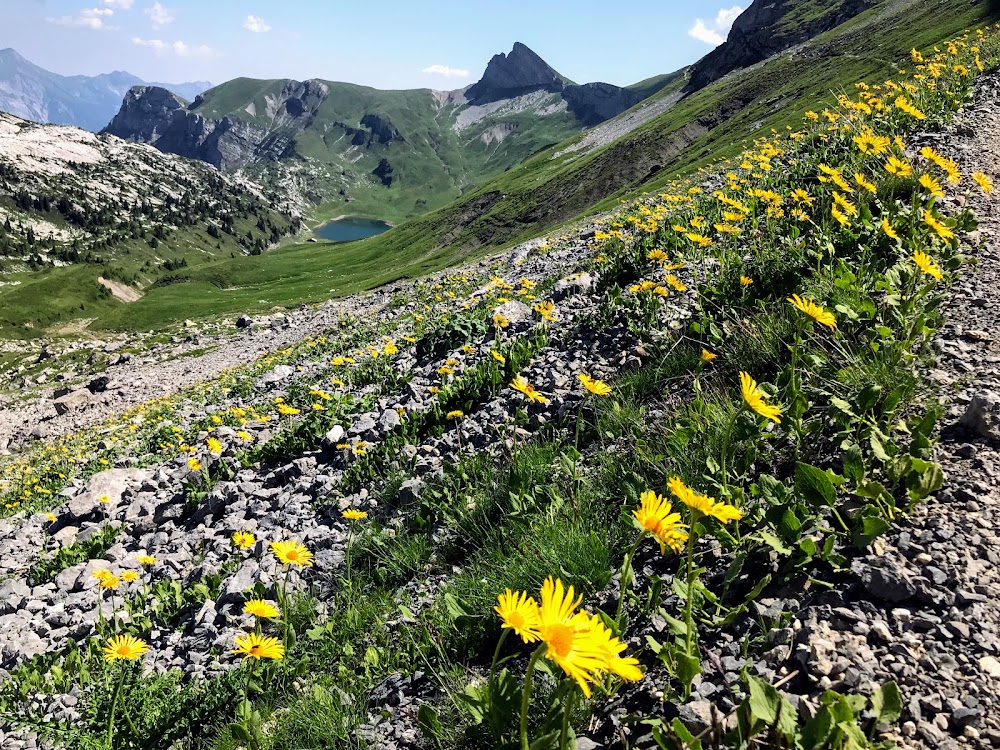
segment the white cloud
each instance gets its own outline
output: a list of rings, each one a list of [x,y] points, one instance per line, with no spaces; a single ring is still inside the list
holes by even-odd
[[[183,41],[166,42],[159,39],[146,39],[135,37],[131,40],[134,45],[152,49],[159,55],[166,55],[170,54],[184,58],[211,58],[219,56],[216,51],[205,45],[190,45]]]
[[[255,33],[265,33],[270,31],[272,27],[262,18],[251,14],[247,16],[243,24],[243,28]]]
[[[713,20],[708,22],[700,18],[696,19],[694,26],[688,31],[688,35],[699,41],[714,47],[723,44],[734,22],[744,10],[739,5],[734,7],[721,9]]]
[[[450,67],[445,65],[436,64],[425,68],[421,72],[428,75],[441,76],[448,78],[466,78],[470,76],[470,71],[463,69]]]
[[[81,10],[77,15],[72,16],[49,17],[46,19],[49,23],[60,26],[88,28],[94,30],[105,30],[110,28],[107,24],[107,19],[114,15],[114,11],[109,8],[92,8]]]
[[[165,7],[158,2],[154,2],[154,4],[144,12],[150,19],[154,28],[159,29],[175,21],[176,15],[174,11]]]
[[[102,0],[103,5],[109,8],[124,10],[129,10],[134,3],[134,0]]]

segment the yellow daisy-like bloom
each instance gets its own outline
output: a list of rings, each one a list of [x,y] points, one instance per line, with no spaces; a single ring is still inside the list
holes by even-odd
[[[742,395],[744,400],[751,409],[758,414],[778,424],[781,424],[780,415],[782,414],[780,407],[768,404],[760,390],[757,382],[746,372],[740,373]]]
[[[460,419],[464,416],[464,412],[460,410],[454,410],[447,413],[446,418],[452,420]]]
[[[863,189],[874,195],[877,193],[877,186],[873,183],[866,179],[864,175],[860,173],[855,173],[854,176],[855,182]]]
[[[845,227],[851,227],[851,222],[849,216],[839,210],[837,206],[833,206],[831,209],[831,216],[840,224]]]
[[[923,174],[919,179],[919,184],[932,196],[936,198],[944,198],[944,192],[939,182],[932,176],[928,174]]]
[[[256,542],[254,535],[249,532],[243,530],[234,532],[231,538],[233,545],[241,549],[246,549],[254,545]]]
[[[293,416],[301,414],[300,410],[283,403],[278,404],[278,410],[281,415],[286,416]]]
[[[498,597],[498,604],[493,610],[503,619],[502,628],[512,630],[526,643],[532,643],[539,640],[538,630],[540,622],[539,607],[533,597],[529,597],[525,592],[515,593],[508,589]]]
[[[733,506],[702,494],[698,493],[685,485],[678,477],[673,477],[668,480],[668,486],[673,494],[692,510],[694,516],[711,516],[725,524],[732,520],[738,520],[742,518],[743,513]]]
[[[585,374],[581,373],[577,377],[586,390],[598,396],[607,396],[611,394],[612,390],[611,386],[599,380],[594,379]]]
[[[279,616],[279,610],[269,602],[261,599],[252,599],[246,601],[244,605],[243,612],[258,618],[275,618]]]
[[[134,582],[138,580],[139,576],[138,572],[133,570],[124,571],[121,575],[121,580],[128,583]]]
[[[668,255],[661,249],[655,249],[647,252],[647,259],[651,261],[656,262],[665,263],[668,259]]]
[[[972,177],[985,195],[992,195],[994,188],[994,184],[992,180],[989,176],[982,172],[973,172]]]
[[[673,511],[671,503],[651,490],[646,490],[640,497],[640,507],[632,512],[638,525],[656,538],[660,546],[661,554],[665,554],[666,547],[670,547],[673,552],[680,553],[684,544],[687,540],[686,525],[682,524],[680,514]]]
[[[495,350],[491,350],[490,354],[493,359],[502,365],[506,365],[506,358],[501,354]]]
[[[156,557],[151,555],[139,555],[136,559],[139,564],[145,566],[150,566],[155,565],[158,561]]]
[[[894,240],[898,240],[899,238],[898,234],[895,232],[888,219],[887,218],[882,220],[882,230],[890,239]]]
[[[100,588],[107,590],[113,590],[117,589],[121,582],[121,578],[112,574],[109,574],[99,579]]]
[[[106,568],[101,569],[96,570],[92,573],[92,577],[99,581],[103,581],[107,578],[114,577],[110,570]]]
[[[557,318],[554,313],[555,307],[553,303],[548,301],[544,301],[536,304],[533,309],[547,322],[556,322]]]
[[[111,499],[107,494],[99,496],[98,501],[101,505],[108,505],[111,501]]]
[[[788,298],[787,301],[800,311],[813,319],[817,322],[833,330],[837,328],[836,318],[833,314],[816,303],[802,298],[796,294]]]
[[[191,471],[198,472],[202,470],[202,465],[200,461],[196,458],[193,457],[188,459],[188,466]]]
[[[562,581],[548,577],[542,586],[538,631],[540,640],[546,644],[545,656],[561,667],[565,673],[576,681],[588,699],[591,693],[588,683],[597,683],[601,672],[607,668],[607,653],[601,650],[602,642],[596,635],[589,615],[585,612],[576,612],[582,598],[574,598],[574,590],[572,586],[565,590]]]
[[[277,638],[263,636],[256,633],[252,633],[235,637],[236,649],[231,653],[243,655],[244,661],[249,658],[258,659],[266,659],[281,660],[284,655],[284,648]]]
[[[294,565],[299,568],[307,567],[313,565],[313,555],[305,546],[294,540],[271,542],[270,547],[273,552],[283,566]]]
[[[745,287],[749,287],[754,283],[751,278],[744,276],[740,276],[740,282],[741,286]]]
[[[639,667],[639,661],[633,657],[623,658],[618,655],[628,647],[614,636],[598,617],[591,615],[591,626],[593,630],[593,636],[599,649],[605,657],[607,670],[628,681],[638,681],[642,679],[643,674]]]
[[[920,271],[938,281],[943,280],[943,273],[935,263],[931,256],[918,250],[915,250],[912,259]]]
[[[365,520],[368,516],[367,512],[354,509],[349,509],[342,512],[342,517],[350,521]]]
[[[58,519],[55,514],[51,512],[47,512],[45,515],[46,521],[50,523],[55,523]]]
[[[109,661],[124,660],[135,660],[148,651],[148,647],[145,642],[128,634],[124,634],[113,637],[109,640],[104,647],[103,651],[105,660]]]
[[[955,236],[954,232],[943,223],[939,221],[932,215],[930,211],[925,210],[923,216],[924,223],[934,231],[942,240],[947,241],[953,239]]]
[[[496,328],[500,329],[507,328],[510,324],[508,319],[503,315],[498,313],[493,316],[493,321]]]
[[[703,348],[700,355],[700,361],[703,363],[709,363],[715,359],[719,356]]]
[[[214,438],[209,438],[206,442],[207,447],[210,452],[216,455],[220,455],[223,451],[223,447],[221,443],[218,439]]]
[[[510,384],[511,388],[519,392],[531,401],[535,403],[544,404],[548,403],[548,399],[540,394],[523,376],[519,375]]]

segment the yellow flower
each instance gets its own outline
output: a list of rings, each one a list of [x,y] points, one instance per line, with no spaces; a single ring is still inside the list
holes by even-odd
[[[139,577],[138,572],[133,570],[124,571],[121,575],[121,580],[125,582],[135,582]]]
[[[235,546],[241,549],[246,549],[253,546],[256,542],[254,535],[249,532],[240,530],[233,533],[231,540],[234,545]]]
[[[688,536],[685,531],[686,525],[682,524],[680,514],[674,512],[670,503],[661,496],[652,491],[648,490],[643,492],[640,498],[640,507],[632,512],[638,525],[646,531],[654,535],[660,546],[661,554],[665,554],[665,548],[669,547],[676,553],[680,553]]]
[[[46,520],[50,523],[54,523],[58,520],[57,516],[51,512],[47,512],[45,515]]]
[[[927,190],[930,195],[936,198],[944,198],[944,192],[939,182],[932,176],[928,174],[923,174],[919,179],[919,184]]]
[[[512,630],[526,643],[532,643],[539,640],[539,607],[533,597],[529,597],[526,592],[514,593],[509,588],[504,593],[498,596],[498,604],[493,610],[503,619],[502,628]]]
[[[793,295],[786,300],[791,303],[795,308],[812,318],[817,322],[833,330],[837,327],[835,316],[816,303],[802,298],[797,295]]]
[[[840,224],[845,227],[849,227],[852,225],[849,217],[838,209],[837,206],[831,206],[831,216]]]
[[[508,319],[503,315],[498,313],[493,316],[493,321],[496,328],[501,329],[507,328],[510,324]]]
[[[364,520],[368,517],[368,513],[363,511],[353,509],[349,509],[342,512],[342,517],[350,521]]]
[[[100,588],[107,590],[113,590],[117,589],[121,582],[122,579],[112,574],[109,574],[99,579]]]
[[[250,599],[244,603],[243,613],[259,618],[275,618],[279,616],[279,610],[269,602],[261,599]]]
[[[544,301],[534,305],[534,309],[546,322],[556,322],[557,319],[554,313],[555,308],[553,303],[549,301]]]
[[[548,403],[548,399],[543,396],[531,386],[523,376],[519,375],[509,384],[511,388],[521,393],[532,402],[542,404]]]
[[[756,381],[747,372],[740,372],[742,396],[747,404],[753,411],[777,424],[781,423],[780,416],[782,412],[779,406],[768,405]]]
[[[738,520],[742,518],[742,513],[738,509],[731,505],[699,493],[686,486],[678,477],[671,477],[668,481],[668,486],[673,494],[691,509],[696,519],[702,516],[711,516],[725,524],[732,520]]]
[[[270,547],[273,552],[283,566],[294,565],[299,568],[307,567],[313,565],[313,555],[305,546],[294,540],[287,541],[271,542]]]
[[[868,154],[879,155],[883,153],[888,149],[891,142],[891,139],[875,134],[871,129],[867,128],[853,138],[854,143],[858,146],[862,153]]]
[[[890,239],[894,240],[898,240],[899,238],[898,234],[894,230],[886,217],[882,222],[882,230]]]
[[[218,439],[214,438],[210,438],[205,442],[210,452],[216,455],[219,455],[224,451],[221,443]]]
[[[575,599],[573,586],[565,590],[562,581],[548,577],[542,586],[538,631],[540,640],[546,644],[545,656],[562,668],[565,673],[576,681],[585,695],[589,698],[591,693],[588,683],[597,683],[600,674],[607,666],[606,654],[601,651],[601,641],[595,635],[590,616],[585,612],[577,612],[581,599]]]
[[[263,636],[256,633],[251,633],[246,635],[236,636],[235,641],[236,649],[231,653],[242,654],[244,660],[250,658],[259,659],[268,659],[281,660],[284,655],[284,648],[277,638]]]
[[[700,359],[702,363],[708,363],[717,358],[717,355],[703,348],[700,355]]]
[[[665,263],[668,259],[668,255],[661,249],[655,249],[647,252],[647,259],[651,261],[656,262]]]
[[[502,365],[506,365],[506,358],[502,354],[495,350],[491,350],[490,354],[493,359]]]
[[[891,175],[902,178],[910,177],[913,173],[913,169],[911,165],[895,156],[891,156],[884,166],[885,170]]]
[[[102,495],[98,498],[98,502],[102,505],[108,505],[111,501],[110,496],[106,495]]]
[[[92,573],[92,577],[99,581],[102,581],[108,578],[114,577],[110,570],[105,568],[100,569],[96,570]]]
[[[984,173],[978,171],[973,173],[972,177],[979,186],[985,195],[991,195],[994,189],[994,185],[992,179]]]
[[[300,415],[301,411],[284,403],[280,403],[278,406],[278,411],[281,415],[286,416],[291,416]]]
[[[936,219],[929,210],[925,210],[923,216],[924,223],[929,227],[943,240],[947,241],[955,237],[954,232],[944,224]]]
[[[460,410],[454,410],[447,413],[446,418],[450,420],[455,420],[460,419],[464,416],[464,412]]]
[[[740,276],[740,282],[741,286],[745,287],[749,287],[754,283],[751,278],[744,276]]]
[[[915,250],[912,259],[920,271],[938,281],[943,280],[943,274],[933,260],[929,255],[918,250]]]
[[[145,642],[128,634],[123,634],[111,638],[106,644],[103,650],[105,660],[109,661],[122,660],[135,660],[148,651],[148,647]]]
[[[875,184],[866,179],[864,175],[860,173],[855,173],[854,177],[857,184],[863,189],[874,195],[877,193],[877,188]]]
[[[607,384],[599,380],[596,380],[585,374],[580,373],[577,377],[586,390],[598,396],[609,396],[612,392],[612,388]]]
[[[155,565],[158,561],[156,557],[151,555],[147,555],[139,555],[136,559],[139,564],[143,566],[150,566]]]

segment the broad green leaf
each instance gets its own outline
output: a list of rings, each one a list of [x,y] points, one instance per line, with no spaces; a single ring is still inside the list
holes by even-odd
[[[896,722],[901,717],[903,707],[901,694],[898,685],[894,682],[888,682],[875,691],[871,698],[872,710],[878,722],[889,724]]]
[[[435,710],[429,705],[425,703],[420,705],[417,717],[419,726],[424,735],[435,740],[440,739],[444,733],[443,727]]]
[[[832,508],[835,504],[837,495],[835,486],[829,474],[813,466],[801,462],[796,464],[795,477],[795,489],[809,502],[814,506],[825,505]]]

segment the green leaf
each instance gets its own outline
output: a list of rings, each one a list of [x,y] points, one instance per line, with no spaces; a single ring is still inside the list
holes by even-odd
[[[859,410],[863,413],[870,411],[876,406],[882,394],[882,387],[876,384],[865,387],[858,396],[857,402]]]
[[[871,697],[872,710],[879,723],[894,724],[901,716],[903,707],[901,694],[898,685],[894,682],[888,682],[881,686]]]
[[[781,556],[787,556],[791,554],[792,550],[784,544],[780,538],[766,529],[762,529],[758,531],[758,535],[762,541],[770,547]]]
[[[418,720],[418,724],[423,734],[431,739],[438,740],[443,736],[444,732],[442,725],[435,710],[429,705],[425,703],[420,705],[417,716]]]
[[[252,738],[248,730],[241,724],[234,723],[229,724],[229,730],[234,739],[243,744],[248,744],[252,742]]]
[[[312,696],[314,701],[318,704],[327,707],[331,707],[333,704],[333,698],[329,691],[324,687],[318,684],[314,684],[312,688]]]
[[[837,495],[836,488],[830,474],[810,465],[800,462],[796,464],[795,477],[795,489],[813,506],[825,505],[832,508],[835,504]]]
[[[831,397],[830,401],[833,406],[841,412],[849,416],[855,417],[857,416],[849,403],[841,398],[835,397]]]
[[[773,726],[776,731],[789,741],[794,739],[797,727],[796,712],[794,708],[777,689],[764,680],[751,675],[747,677],[748,696],[740,706],[739,717],[747,738]]]
[[[874,434],[874,433],[870,435],[869,442],[874,455],[880,461],[887,464],[891,459],[880,439]]]
[[[860,448],[853,444],[845,453],[843,460],[843,467],[844,475],[855,484],[858,485],[862,483],[866,474],[866,470],[862,454]]]

